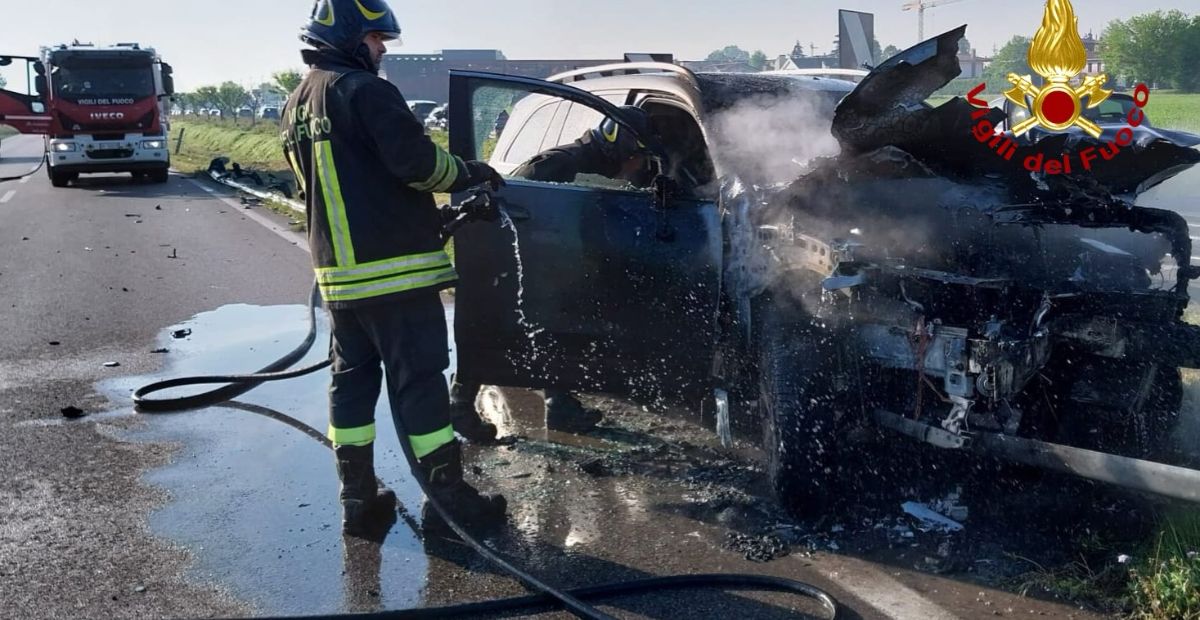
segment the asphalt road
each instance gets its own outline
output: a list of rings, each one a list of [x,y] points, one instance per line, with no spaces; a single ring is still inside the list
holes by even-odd
[[[136,184],[117,176],[88,178],[76,187],[54,189],[42,173],[0,189],[0,455],[0,618],[172,618],[370,611],[455,602],[523,592],[521,587],[455,546],[425,545],[402,520],[381,545],[342,540],[337,528],[336,482],[328,452],[304,436],[256,414],[275,408],[321,429],[325,413],[325,375],[260,388],[243,398],[247,405],[159,417],[133,415],[126,398],[131,387],[157,377],[198,372],[251,370],[293,344],[305,330],[302,306],[312,277],[302,240],[286,232],[286,218],[253,209],[177,175],[166,185]],[[932,570],[948,538],[907,529],[899,512],[873,523],[853,523],[839,515],[803,528],[790,527],[765,496],[760,456],[745,436],[734,450],[723,450],[689,412],[656,413],[620,400],[589,399],[607,413],[604,427],[583,438],[544,432],[539,400],[523,390],[489,390],[484,395],[485,412],[520,442],[501,448],[472,448],[468,454],[480,485],[509,495],[513,526],[488,542],[551,581],[569,586],[651,575],[709,572],[760,572],[808,581],[828,589],[848,607],[848,618],[1098,617],[1069,605],[1019,596],[978,578],[978,568],[1006,560],[1007,541],[976,549],[956,571]],[[781,596],[707,592],[624,599],[615,611],[637,617],[791,617],[812,607]],[[420,495],[405,471],[387,415],[381,409],[377,458],[381,475],[413,512]],[[757,563],[746,558],[764,527],[797,534],[792,554]],[[6,140],[0,176],[36,163],[37,139]],[[874,531],[870,550],[847,540]],[[88,415],[66,420],[59,411],[73,405]],[[979,515],[967,523],[984,531],[991,516]],[[170,332],[186,328],[191,335],[176,339]]]

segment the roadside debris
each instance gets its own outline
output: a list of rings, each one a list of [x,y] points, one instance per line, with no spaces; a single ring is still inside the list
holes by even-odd
[[[152,350],[151,353],[158,354],[164,354],[169,352],[169,349],[165,348],[158,348]]]
[[[108,368],[112,368],[119,367],[121,364],[118,362],[114,361],[104,362],[103,366]]]
[[[790,554],[790,547],[776,535],[770,534],[755,536],[733,532],[728,532],[725,547],[730,550],[743,554],[747,560],[755,562],[767,562]]]
[[[60,410],[62,415],[66,418],[71,419],[76,419],[84,417],[86,414],[83,410],[73,406],[68,406]]]
[[[926,504],[909,501],[901,505],[903,511],[917,519],[922,524],[918,526],[923,531],[934,531],[947,533],[960,531],[964,529],[963,525],[936,512]]]
[[[181,339],[189,337],[192,333],[192,330],[189,328],[182,328],[184,329],[179,329],[172,332],[172,337],[176,339]]]

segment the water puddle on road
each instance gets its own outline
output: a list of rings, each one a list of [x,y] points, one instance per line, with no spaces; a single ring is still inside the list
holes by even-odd
[[[168,490],[173,500],[150,516],[151,531],[188,548],[194,557],[194,573],[199,579],[224,585],[237,597],[251,603],[261,613],[274,615],[317,614],[420,607],[428,562],[423,546],[410,527],[399,520],[381,547],[363,543],[342,544],[337,479],[331,452],[311,438],[277,421],[227,405],[180,413],[143,415],[144,429],[118,432],[120,440],[139,442],[172,442],[181,446],[170,465],[145,474],[146,483]],[[294,348],[307,333],[307,309],[302,306],[262,307],[233,304],[165,329],[156,345],[168,350],[163,371],[153,376],[124,377],[103,383],[98,388],[115,402],[127,402],[135,387],[170,377],[253,372]],[[281,412],[300,420],[323,433],[327,425],[329,370],[322,370],[302,378],[264,384],[241,396],[237,402]],[[409,474],[397,441],[386,399],[381,397],[376,416],[378,432],[376,459],[378,476],[394,488],[404,506],[416,513],[422,496]],[[320,334],[302,365],[318,362],[327,356],[328,325],[323,312],[318,310]],[[197,392],[199,388],[183,388],[154,395],[168,398]]]

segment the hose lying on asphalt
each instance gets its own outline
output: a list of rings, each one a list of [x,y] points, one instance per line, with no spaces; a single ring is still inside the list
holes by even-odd
[[[46,165],[47,161],[46,157],[43,157],[37,167],[23,174],[14,176],[0,177],[0,183],[6,182],[17,181],[33,175],[37,173]]]
[[[836,600],[829,594],[809,584],[773,576],[738,574],[714,574],[658,577],[624,581],[563,591],[547,584],[514,565],[478,541],[460,526],[434,497],[420,476],[414,476],[430,504],[461,539],[474,550],[536,592],[531,595],[449,606],[362,614],[355,614],[353,618],[439,618],[472,616],[518,611],[550,611],[564,609],[582,618],[612,620],[611,616],[584,602],[658,591],[719,587],[733,589],[784,592],[812,599],[819,603],[829,618],[838,619],[840,609]],[[308,332],[302,344],[256,373],[245,375],[221,375],[186,377],[157,382],[138,388],[133,395],[136,410],[149,413],[165,413],[218,405],[247,392],[264,382],[295,378],[330,366],[330,359],[303,368],[286,370],[305,356],[315,341],[317,333],[316,309],[321,300],[315,282],[308,303]],[[253,411],[283,421],[332,449],[332,444],[317,430],[299,420],[273,410],[257,411],[264,408],[249,406]],[[201,384],[228,384],[220,388],[185,397],[150,399],[146,395],[166,389]],[[417,471],[417,460],[409,442],[401,440],[401,444],[412,471]],[[403,428],[397,428],[401,437],[405,435]]]

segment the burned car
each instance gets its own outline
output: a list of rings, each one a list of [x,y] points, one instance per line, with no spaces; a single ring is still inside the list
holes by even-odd
[[[1182,390],[1179,367],[1200,367],[1200,330],[1182,321],[1194,269],[1187,224],[1177,213],[1133,206],[1136,194],[1200,159],[1196,152],[1158,136],[1140,139],[1094,173],[1054,176],[1022,169],[1025,156],[1059,157],[1085,139],[1070,135],[1014,146],[1016,164],[971,133],[981,114],[998,126],[1002,110],[979,112],[960,98],[934,109],[923,101],[960,71],[954,55],[963,27],[894,56],[858,84],[811,77],[693,73],[671,64],[634,63],[582,69],[545,80],[471,72],[451,73],[450,145],[459,157],[486,159],[510,180],[495,196],[503,208],[503,226],[474,223],[456,233],[458,287],[455,326],[461,376],[484,383],[701,399],[713,411],[724,439],[732,416],[760,416],[769,471],[779,501],[798,514],[818,512],[836,491],[838,477],[862,475],[848,455],[856,429],[902,434],[943,448],[977,449],[1014,460],[1189,499],[1198,499],[1193,471],[1152,462],[1178,419]],[[548,183],[511,176],[524,162],[547,149],[572,141],[608,116],[635,133],[619,106],[640,106],[651,120],[639,137],[653,153],[653,173],[640,182],[582,175],[571,183]],[[491,137],[501,111],[509,116],[504,131]]]

